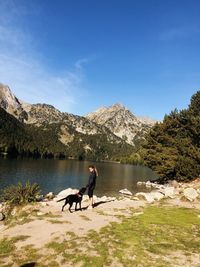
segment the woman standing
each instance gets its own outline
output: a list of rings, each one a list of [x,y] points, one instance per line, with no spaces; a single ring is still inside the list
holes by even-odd
[[[90,175],[89,178],[88,183],[86,187],[88,187],[88,188],[89,204],[88,209],[92,209],[94,207],[93,192],[95,188],[96,184],[96,178],[98,175],[96,167],[92,165],[90,165],[89,168]]]

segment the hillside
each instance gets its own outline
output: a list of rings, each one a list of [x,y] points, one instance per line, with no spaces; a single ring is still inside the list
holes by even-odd
[[[4,109],[0,108],[0,153],[7,154],[13,156],[19,156],[17,155],[25,156],[50,158],[51,157],[68,157],[80,159],[101,160],[107,160],[111,159],[115,160],[119,158],[123,155],[126,155],[132,151],[132,147],[128,145],[120,140],[112,139],[105,134],[97,134],[89,135],[77,132],[74,132],[73,128],[67,128],[67,126],[59,123],[45,124],[39,126],[24,124],[8,113]],[[64,133],[64,136],[60,135],[61,129]],[[67,133],[69,137],[66,139]],[[64,138],[62,143],[61,139]]]

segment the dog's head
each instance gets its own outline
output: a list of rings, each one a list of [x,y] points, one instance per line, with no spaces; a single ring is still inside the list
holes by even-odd
[[[85,193],[86,189],[86,187],[84,187],[80,189],[78,193],[78,194],[83,195]]]

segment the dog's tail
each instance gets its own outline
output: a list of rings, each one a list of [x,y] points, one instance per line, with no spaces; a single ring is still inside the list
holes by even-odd
[[[63,198],[59,200],[56,201],[59,202],[64,200],[68,197],[64,197],[66,198]]]

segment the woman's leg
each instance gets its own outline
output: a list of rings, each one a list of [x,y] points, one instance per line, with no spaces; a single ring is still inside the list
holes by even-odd
[[[89,202],[89,206],[87,206],[92,208],[94,203],[93,202],[93,190],[88,190]]]

